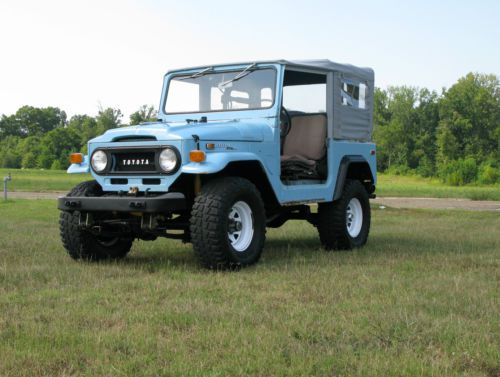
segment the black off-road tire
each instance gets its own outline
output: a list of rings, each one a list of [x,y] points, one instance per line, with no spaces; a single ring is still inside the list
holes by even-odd
[[[133,239],[128,237],[121,237],[110,239],[106,239],[100,238],[80,228],[79,223],[80,212],[76,211],[72,212],[62,211],[60,215],[60,234],[63,245],[69,255],[74,259],[81,259],[95,261],[106,259],[116,259],[123,258],[130,250]],[[94,180],[80,183],[69,192],[67,196],[99,196],[103,193],[100,185]]]
[[[190,225],[191,240],[195,254],[202,265],[210,269],[235,269],[256,263],[260,258],[265,240],[266,222],[264,206],[259,191],[250,181],[239,177],[226,177],[212,180],[204,185],[200,193],[195,199],[191,214]],[[239,202],[245,202],[251,210],[251,215],[253,227],[253,235],[247,248],[238,252],[234,247],[229,237],[230,221],[229,217],[234,205]]]
[[[363,246],[367,241],[370,228],[371,216],[371,212],[368,193],[360,181],[354,180],[347,180],[344,186],[342,195],[340,199],[333,202],[324,203],[320,203],[318,207],[318,220],[317,227],[322,246],[327,250],[347,250]],[[361,229],[356,237],[353,237],[349,234],[346,220],[347,208],[352,198],[357,198],[361,204],[363,219]]]

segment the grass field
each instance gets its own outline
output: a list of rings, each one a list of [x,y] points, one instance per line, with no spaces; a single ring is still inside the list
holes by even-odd
[[[226,376],[500,376],[499,266],[500,252],[500,217],[497,213],[418,210],[374,210],[371,235],[367,247],[353,252],[327,253],[320,249],[315,228],[303,222],[290,222],[280,229],[270,231],[262,259],[257,266],[235,273],[214,273],[198,268],[189,246],[169,240],[135,243],[130,255],[123,261],[94,264],[73,261],[65,255],[58,237],[57,212],[53,201],[38,200],[0,202],[0,375],[5,376]]]
[[[459,187],[444,185],[436,179],[430,179],[413,176],[399,176],[395,175],[379,174],[378,176],[377,195],[384,197],[392,196],[401,197],[422,197],[453,198],[467,198],[477,200],[500,200],[500,185],[478,186],[467,186]],[[15,191],[68,191],[78,183],[84,180],[91,179],[91,175],[68,174],[64,171],[56,171],[50,170],[46,171],[30,169],[23,170],[15,169],[0,169],[0,177],[4,177],[8,172],[12,173],[13,180],[9,184],[9,189]]]
[[[452,186],[441,183],[438,179],[432,178],[424,178],[416,176],[404,176],[384,174],[378,174],[377,195],[383,197],[423,197],[446,198],[467,198],[475,200],[500,200],[500,185],[481,185]]]
[[[82,181],[92,179],[91,174],[67,174],[66,171],[58,170],[19,169],[0,169],[0,176],[2,179],[10,172],[13,180],[8,183],[9,190],[16,191],[33,191],[37,192],[54,191],[68,191],[77,184]]]

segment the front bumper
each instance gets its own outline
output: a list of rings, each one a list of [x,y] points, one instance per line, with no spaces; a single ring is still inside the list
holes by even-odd
[[[184,210],[187,208],[186,199],[183,193],[172,192],[156,196],[145,197],[117,196],[87,197],[73,197],[67,196],[58,198],[58,209],[65,211],[98,212],[131,212],[154,213],[159,213],[173,211]]]

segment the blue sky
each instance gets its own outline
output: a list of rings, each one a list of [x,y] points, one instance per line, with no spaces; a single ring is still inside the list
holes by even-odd
[[[79,113],[96,114],[99,105],[120,108],[127,116],[142,104],[158,105],[163,74],[172,68],[213,63],[281,58],[290,59],[324,58],[374,68],[377,86],[406,85],[425,87],[439,91],[470,71],[500,74],[500,1],[487,0],[467,1],[326,1],[320,0],[298,1],[170,1],[94,0],[82,1],[52,0],[1,0],[0,6],[0,113],[9,114],[24,104],[36,106],[59,106],[71,115]]]

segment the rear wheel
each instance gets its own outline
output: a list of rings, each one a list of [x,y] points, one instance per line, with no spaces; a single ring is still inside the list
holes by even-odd
[[[213,269],[222,269],[247,266],[257,262],[261,254],[265,239],[265,215],[263,203],[260,194],[254,185],[246,179],[234,177],[216,179],[204,185],[200,194],[196,197],[191,214],[190,231],[194,251],[203,266]]]
[[[324,248],[328,250],[341,250],[350,249],[363,246],[367,241],[370,227],[371,217],[371,213],[368,194],[364,186],[358,180],[348,180],[345,184],[341,198],[337,201],[326,203],[320,203],[318,207],[318,222],[317,226],[321,242]]]
[[[129,252],[134,238],[126,237],[115,237],[97,236],[85,230],[80,227],[80,212],[77,211],[71,212],[62,211],[60,215],[60,233],[63,245],[70,256],[74,259],[97,260],[122,258]],[[98,196],[102,194],[101,186],[95,181],[87,181],[79,184],[72,189],[67,196]]]

